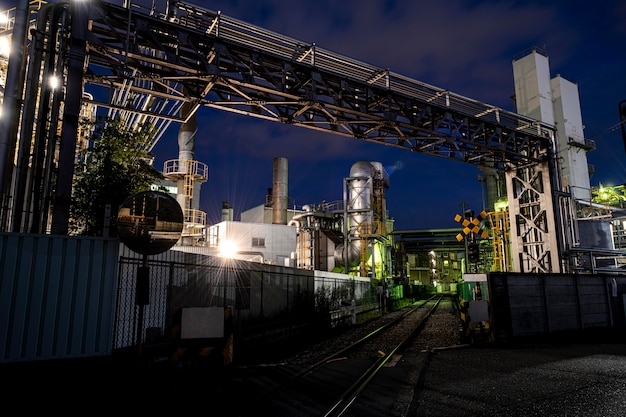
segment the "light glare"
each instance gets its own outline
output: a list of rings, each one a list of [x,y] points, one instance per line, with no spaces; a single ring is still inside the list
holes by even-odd
[[[10,38],[7,36],[2,36],[4,37],[0,37],[0,55],[4,57],[8,57],[10,54],[11,49],[11,45]]]
[[[55,90],[59,85],[59,81],[58,77],[54,76],[51,76],[49,79],[49,85],[52,90]]]
[[[224,240],[219,245],[219,256],[227,258],[234,258],[238,250],[237,246],[234,241]]]

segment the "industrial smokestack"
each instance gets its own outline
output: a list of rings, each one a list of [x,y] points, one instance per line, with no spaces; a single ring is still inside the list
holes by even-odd
[[[274,158],[273,171],[272,207],[273,209],[273,224],[278,224],[287,225],[288,193],[288,162],[286,158],[279,157]]]
[[[221,220],[224,221],[233,221],[234,216],[233,215],[233,209],[230,205],[228,201],[223,201],[222,204]]]

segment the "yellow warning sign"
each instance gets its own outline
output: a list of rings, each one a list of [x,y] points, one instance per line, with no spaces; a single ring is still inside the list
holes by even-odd
[[[457,242],[463,240],[465,236],[467,236],[472,233],[479,235],[483,238],[488,238],[488,233],[484,230],[482,230],[482,225],[487,216],[487,212],[483,210],[478,216],[470,220],[467,219],[458,214],[455,216],[454,220],[460,223],[463,227],[463,232],[456,235]]]

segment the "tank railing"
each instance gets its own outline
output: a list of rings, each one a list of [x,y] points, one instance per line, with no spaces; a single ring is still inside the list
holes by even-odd
[[[206,213],[202,211],[195,209],[183,209],[184,222],[188,224],[204,226],[206,225]]]
[[[182,175],[193,175],[197,179],[208,180],[208,166],[204,163],[194,160],[187,160],[173,159],[165,161],[163,172],[164,175],[173,175],[177,174]]]
[[[330,213],[344,212],[345,202],[346,201],[341,200],[338,200],[330,202],[325,202],[324,207],[324,211]]]

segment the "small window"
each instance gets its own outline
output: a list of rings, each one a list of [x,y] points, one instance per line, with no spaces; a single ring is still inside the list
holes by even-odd
[[[265,247],[265,238],[253,237],[252,240],[252,247]]]

